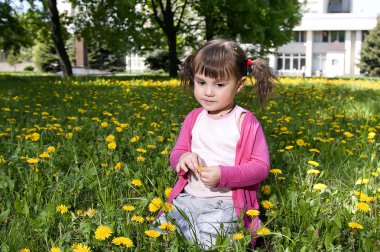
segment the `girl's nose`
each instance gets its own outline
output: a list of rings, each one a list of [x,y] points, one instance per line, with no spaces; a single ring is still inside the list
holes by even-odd
[[[207,85],[205,89],[205,95],[208,96],[214,96],[214,91],[212,86],[208,85]]]

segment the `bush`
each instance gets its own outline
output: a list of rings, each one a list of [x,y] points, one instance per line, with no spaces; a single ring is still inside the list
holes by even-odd
[[[169,72],[170,61],[169,58],[169,53],[166,51],[161,51],[159,52],[147,57],[145,61],[145,65],[147,65],[149,69],[154,70],[159,70],[163,69],[165,72]],[[177,58],[177,63],[179,66],[180,62]]]
[[[27,71],[34,71],[34,67],[32,66],[27,66],[22,70]]]

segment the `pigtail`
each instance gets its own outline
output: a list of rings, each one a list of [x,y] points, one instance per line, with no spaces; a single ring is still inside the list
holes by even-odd
[[[275,84],[278,80],[265,60],[261,59],[257,59],[253,60],[249,59],[247,60],[248,76],[255,78],[256,84],[256,92],[260,102],[260,103],[264,109],[267,104],[269,97],[273,93],[275,88]]]
[[[194,85],[194,55],[189,55],[182,64],[181,66],[180,77],[181,86],[185,88],[186,89],[190,87],[191,89]]]

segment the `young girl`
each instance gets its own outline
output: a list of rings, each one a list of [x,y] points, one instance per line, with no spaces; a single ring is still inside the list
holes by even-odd
[[[245,214],[247,210],[259,208],[258,196],[260,184],[269,174],[269,155],[266,141],[261,125],[251,112],[235,104],[234,99],[235,95],[241,91],[246,81],[247,76],[254,76],[256,80],[256,88],[260,101],[264,105],[274,86],[275,78],[270,69],[262,60],[252,60],[247,58],[244,52],[236,42],[221,39],[217,39],[208,42],[187,58],[182,66],[181,82],[184,86],[193,88],[195,98],[201,107],[193,110],[187,115],[174,148],[170,155],[170,164],[180,177],[173,188],[168,201],[174,204],[174,211],[170,212],[170,218],[173,218],[186,238],[200,243],[205,247],[213,246],[218,233],[231,234],[232,230],[241,215],[245,227],[254,234],[258,227],[259,221],[258,217],[253,219]],[[159,221],[166,221],[168,216],[161,215]]]

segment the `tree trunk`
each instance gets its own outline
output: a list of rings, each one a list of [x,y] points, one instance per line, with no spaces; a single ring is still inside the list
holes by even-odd
[[[172,33],[167,34],[168,38],[169,52],[169,63],[170,61],[169,69],[169,73],[170,77],[178,77],[178,65],[176,41],[176,33],[174,32],[170,32]]]
[[[67,53],[65,47],[62,37],[61,30],[60,21],[57,7],[56,0],[48,0],[47,2],[48,4],[49,16],[51,20],[53,39],[56,50],[59,56],[64,76],[72,76],[72,67]]]

